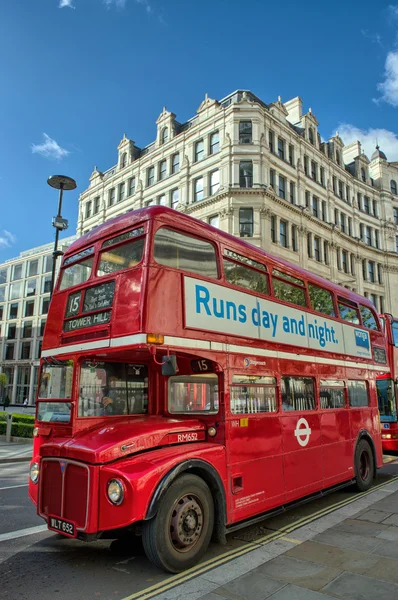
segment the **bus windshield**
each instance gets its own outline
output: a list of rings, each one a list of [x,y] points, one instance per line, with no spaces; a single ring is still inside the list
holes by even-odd
[[[79,405],[78,412],[78,417],[85,417],[146,414],[148,409],[148,369],[146,365],[140,364],[111,363],[90,361],[84,361],[81,366],[80,373]]]
[[[394,381],[391,379],[380,379],[376,381],[377,389],[378,402],[380,415],[383,421],[397,421],[397,409],[395,401],[394,386]]]
[[[71,399],[72,392],[73,372],[73,360],[67,361],[58,361],[54,364],[45,364],[42,369],[39,388],[38,398],[37,417],[38,421],[47,422],[61,422],[66,423],[70,421],[71,407],[71,402],[61,402],[58,400],[67,399]],[[57,401],[48,401],[53,399]]]

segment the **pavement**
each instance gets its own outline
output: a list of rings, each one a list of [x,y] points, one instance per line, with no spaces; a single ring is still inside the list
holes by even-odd
[[[0,440],[0,464],[4,463],[23,462],[27,462],[31,460],[33,448],[33,440],[27,440],[15,442],[7,442],[4,440]]]
[[[177,586],[177,579],[172,583],[147,589],[145,594],[123,599],[128,600],[135,598],[163,600],[182,600],[188,597],[192,600],[325,600],[335,598],[347,600],[387,600],[398,599],[398,477],[323,516],[297,528],[285,527],[279,536],[271,532],[262,539],[254,540],[252,549],[225,564],[204,572]]]

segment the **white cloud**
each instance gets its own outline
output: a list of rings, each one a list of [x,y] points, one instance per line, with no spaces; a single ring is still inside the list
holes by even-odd
[[[59,4],[59,8],[69,7],[69,8],[73,9],[75,8],[73,4],[72,5],[72,0],[60,0]]]
[[[105,5],[105,6],[109,7],[113,5],[114,5],[118,8],[124,8],[126,3],[126,0],[103,0],[103,2]]]
[[[118,8],[122,9],[125,7],[126,3],[127,0],[103,0],[103,4],[108,8],[109,8],[113,5],[117,7]],[[150,0],[133,0],[138,4],[139,4],[144,7],[147,13],[153,15],[154,11],[149,1]]]
[[[359,140],[361,143],[366,155],[370,159],[377,143],[382,151],[386,154],[388,161],[398,161],[398,134],[392,131],[385,129],[378,128],[361,129],[351,124],[343,123],[338,126],[339,134],[345,145],[347,145],[354,141]]]
[[[372,33],[367,30],[361,29],[361,34],[366,38],[382,47],[381,37],[380,34],[376,33]]]
[[[375,102],[383,101],[389,103],[394,107],[398,107],[398,51],[390,51],[387,56],[385,66],[384,81],[378,84],[377,88],[380,93],[381,91],[381,97],[375,100]]]
[[[45,133],[43,133],[44,141],[42,144],[32,144],[32,153],[40,154],[40,155],[50,159],[60,160],[65,157],[71,152],[61,147],[55,140],[51,138]]]
[[[0,248],[8,248],[12,246],[16,241],[16,236],[6,230],[3,230],[0,234]]]
[[[389,15],[391,18],[398,19],[398,5],[389,5],[388,8]]]

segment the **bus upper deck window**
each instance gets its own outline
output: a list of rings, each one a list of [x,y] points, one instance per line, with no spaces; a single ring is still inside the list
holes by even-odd
[[[359,316],[359,312],[357,307],[353,303],[349,305],[348,304],[349,301],[345,301],[348,303],[346,304],[339,301],[338,303],[338,307],[341,319],[354,324],[360,324]]]
[[[377,330],[378,332],[379,328],[376,319],[376,318],[372,310],[368,307],[366,307],[362,305],[359,306],[363,325],[368,329]]]
[[[59,290],[64,290],[87,281],[91,274],[94,258],[92,257],[80,262],[72,265],[65,268],[62,273],[62,277],[60,286]]]
[[[335,316],[335,312],[333,302],[333,296],[331,292],[325,289],[311,283],[309,283],[308,286],[311,308],[316,311],[329,316]]]
[[[273,275],[272,279],[273,283],[274,293],[277,298],[296,305],[305,307],[307,305],[305,291],[305,285],[302,280],[284,272],[282,272],[276,269],[273,269]]]
[[[98,276],[102,276],[116,272],[124,269],[133,267],[140,263],[143,255],[145,238],[141,237],[141,238],[113,248],[108,249],[100,253],[100,261],[97,273]]]
[[[169,267],[185,271],[192,272],[214,278],[218,278],[218,272],[216,254],[216,250],[212,243],[192,236],[183,234],[176,231],[165,228],[161,228],[155,233],[154,252],[154,257],[157,263]]]

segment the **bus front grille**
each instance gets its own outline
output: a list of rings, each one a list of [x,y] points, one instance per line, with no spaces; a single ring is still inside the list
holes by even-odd
[[[40,515],[47,519],[50,516],[58,517],[75,523],[76,529],[82,531],[86,528],[87,524],[90,478],[90,474],[89,467],[76,461],[54,458],[46,458],[42,460],[40,478],[40,497],[39,501]]]

